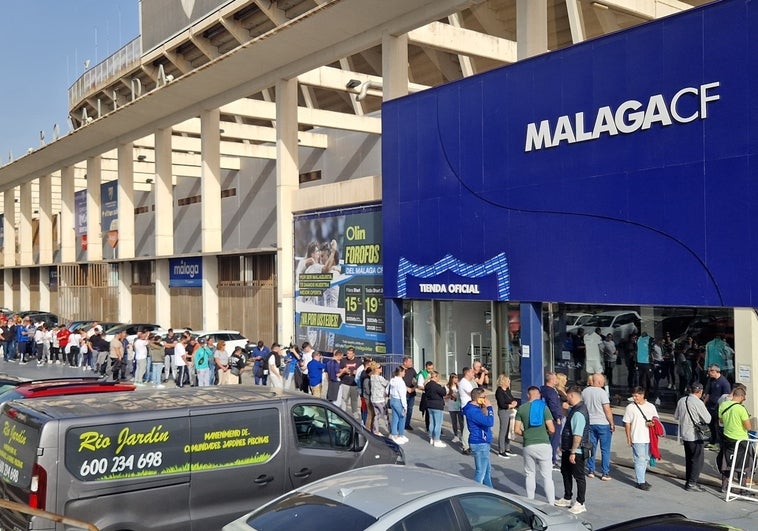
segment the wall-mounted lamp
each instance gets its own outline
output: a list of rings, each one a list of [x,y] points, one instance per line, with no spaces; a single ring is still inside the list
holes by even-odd
[[[361,85],[362,82],[358,80],[354,79],[351,79],[347,82],[346,87],[348,89],[353,89]]]
[[[138,154],[137,159],[140,162],[144,162],[146,159],[147,158],[146,155],[139,155]]]

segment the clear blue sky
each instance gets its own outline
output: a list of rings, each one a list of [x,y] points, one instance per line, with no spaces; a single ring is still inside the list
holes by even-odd
[[[46,142],[51,141],[53,134],[53,124],[58,123],[62,135],[68,132],[68,88],[84,71],[85,60],[89,59],[92,66],[103,60],[139,34],[139,0],[2,0],[0,22],[0,61],[2,65],[0,80],[0,164],[6,164],[10,149],[15,160],[30,147],[36,148],[40,145],[39,130],[45,131]]]

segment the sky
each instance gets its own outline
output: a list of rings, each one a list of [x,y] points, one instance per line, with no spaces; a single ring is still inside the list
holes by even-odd
[[[54,124],[58,123],[61,136],[69,132],[68,115],[68,89],[84,72],[85,60],[93,67],[139,35],[139,0],[2,0],[2,13],[0,17],[0,62],[3,72],[0,78],[0,165],[7,164],[10,152],[15,159],[21,156],[31,147],[40,147],[40,131],[44,131],[46,143],[52,141]]]

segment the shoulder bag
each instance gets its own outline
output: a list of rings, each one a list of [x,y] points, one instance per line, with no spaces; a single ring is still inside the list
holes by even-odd
[[[688,396],[685,400],[685,407],[694,427],[695,436],[697,440],[708,441],[711,439],[711,433],[710,426],[701,419],[696,423],[694,419],[688,406]]]

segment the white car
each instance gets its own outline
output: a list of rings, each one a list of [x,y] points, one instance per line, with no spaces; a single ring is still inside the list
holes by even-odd
[[[316,531],[337,529],[341,531],[395,531],[418,530],[443,531],[498,530],[584,531],[593,529],[589,522],[551,505],[489,488],[464,477],[432,469],[395,465],[376,465],[352,470],[316,481],[292,491],[224,526],[222,531],[283,530]]]
[[[239,331],[233,330],[212,330],[208,331],[204,330],[199,330],[190,332],[198,339],[202,338],[205,339],[212,338],[215,344],[222,340],[226,342],[226,352],[231,354],[237,346],[241,347],[245,352],[248,341]]]
[[[587,321],[594,315],[586,313],[579,313],[571,312],[566,314],[565,321],[567,327],[580,327],[584,326]]]
[[[576,334],[579,328],[583,328],[585,333],[589,333],[595,330],[595,328],[600,328],[600,333],[603,337],[610,333],[613,337],[616,344],[626,341],[633,334],[638,334],[641,321],[640,315],[635,311],[628,311],[621,310],[617,311],[609,311],[596,314],[586,321],[584,325],[580,326],[567,327],[567,333]]]

